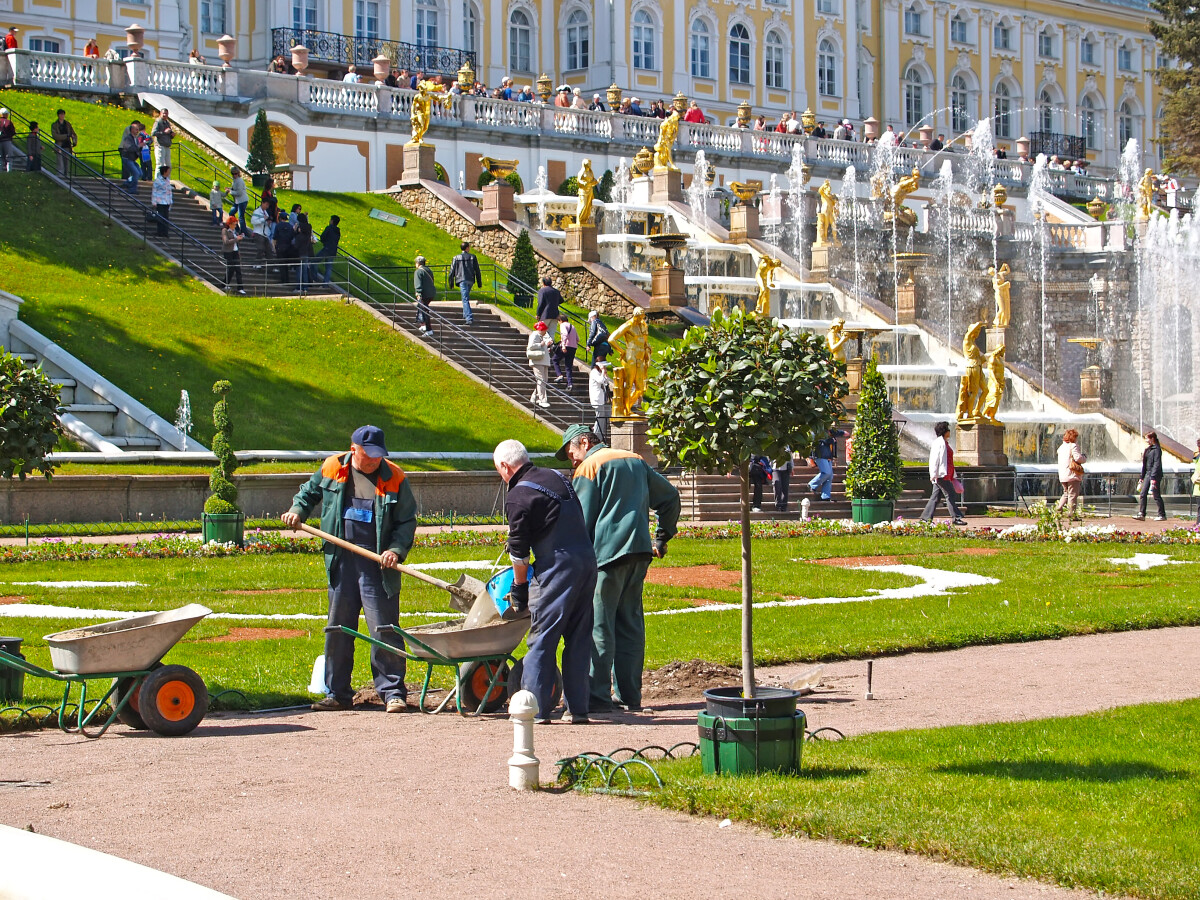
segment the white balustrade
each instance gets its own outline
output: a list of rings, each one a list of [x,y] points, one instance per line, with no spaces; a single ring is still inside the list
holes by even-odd
[[[595,137],[610,140],[614,137],[613,114],[587,110],[559,108],[555,107],[552,114],[554,133]]]
[[[318,79],[308,83],[308,104],[315,108],[341,112],[352,112],[375,113],[379,108],[378,89],[372,85],[357,84]]]
[[[806,154],[811,162],[828,163],[843,168],[853,164],[859,173],[869,172],[872,153],[870,145],[857,142],[825,138],[827,139],[809,139],[806,143]],[[798,136],[777,134],[772,137],[797,141]],[[790,144],[785,158],[791,158]]]
[[[102,64],[97,60],[60,54],[26,51],[22,54],[28,57],[28,82],[31,86],[73,89],[88,89],[106,85],[107,64]]]
[[[653,147],[657,141],[662,120],[655,118],[618,114],[613,115],[619,116],[621,133],[625,140],[645,146]]]
[[[730,153],[740,153],[743,148],[743,140],[744,130],[722,126],[694,124],[689,124],[685,137],[687,144],[697,149],[712,150]]]
[[[504,127],[536,132],[542,129],[542,106],[527,102],[501,100],[488,98],[477,97],[473,99],[474,121],[492,127]]]
[[[226,70],[218,66],[196,65],[158,60],[141,61],[145,67],[147,87],[159,92],[169,94],[205,97],[223,97],[225,92],[225,80]]]

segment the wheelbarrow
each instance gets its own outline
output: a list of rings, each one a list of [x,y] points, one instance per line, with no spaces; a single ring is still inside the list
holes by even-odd
[[[179,609],[142,615],[46,635],[54,670],[46,670],[0,649],[0,664],[32,676],[65,682],[63,697],[57,709],[58,725],[64,732],[99,738],[116,720],[138,729],[147,729],[168,737],[190,733],[207,713],[208,693],[203,679],[191,669],[180,665],[162,665],[161,658],[196,624],[212,612],[200,604],[190,604]],[[88,707],[88,682],[110,679],[108,689]],[[112,714],[94,733],[87,730],[105,703],[110,702]],[[70,698],[74,685],[80,686],[78,702],[72,705]]]

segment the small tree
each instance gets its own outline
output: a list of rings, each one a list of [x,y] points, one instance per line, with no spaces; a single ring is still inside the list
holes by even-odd
[[[563,181],[556,190],[556,194],[562,196],[578,196],[579,189],[579,185],[577,177],[573,175]]]
[[[514,298],[514,302],[521,306],[531,306],[533,295],[530,291],[536,291],[538,280],[538,268],[528,231],[523,229],[517,239],[510,268],[511,280],[508,287]]]
[[[1200,11],[1188,0],[1151,0],[1150,7],[1161,15],[1162,20],[1149,22],[1149,31],[1158,42],[1160,55],[1168,59],[1177,59],[1176,65],[1156,69],[1154,74],[1166,92],[1163,115],[1159,124],[1161,137],[1157,140],[1163,145],[1167,169],[1188,173],[1200,172],[1200,69]]]
[[[903,489],[902,464],[899,451],[899,437],[892,415],[893,410],[884,378],[878,370],[876,358],[869,359],[862,381],[859,402],[855,416],[853,454],[846,472],[846,487],[849,495],[856,499],[894,500],[899,497]]]
[[[54,465],[46,458],[53,450],[62,431],[58,418],[60,390],[40,368],[33,369],[26,367],[21,359],[4,351],[0,361],[0,475],[8,479],[17,478],[24,480],[28,474],[39,473],[49,479]]]
[[[741,484],[743,694],[748,698],[754,697],[754,678],[749,463],[752,456],[762,454],[777,459],[793,446],[805,446],[831,426],[841,412],[840,398],[848,391],[844,364],[833,358],[823,337],[788,330],[767,317],[736,311],[727,316],[716,310],[708,327],[690,327],[679,344],[661,352],[656,380],[648,386],[648,436],[661,461],[707,472],[738,472]]]
[[[273,141],[265,110],[259,109],[249,139],[248,156],[246,166],[247,170],[253,174],[262,174],[270,172],[276,166],[276,159]]]
[[[595,191],[595,197],[602,202],[608,203],[613,201],[612,193],[615,186],[615,177],[611,169],[606,169],[600,179]]]
[[[231,446],[232,425],[229,418],[227,395],[231,389],[231,382],[222,379],[213,385],[213,392],[220,397],[213,409],[213,421],[216,428],[212,449],[218,460],[210,476],[211,495],[205,502],[204,511],[210,515],[235,514],[241,512],[237,505],[238,489],[231,479],[238,463]]]

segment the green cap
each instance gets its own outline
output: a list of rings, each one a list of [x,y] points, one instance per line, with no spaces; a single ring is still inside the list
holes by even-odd
[[[575,424],[568,427],[564,432],[562,438],[562,443],[556,454],[556,458],[564,461],[567,459],[566,450],[567,446],[575,439],[593,432],[591,426],[580,424]]]

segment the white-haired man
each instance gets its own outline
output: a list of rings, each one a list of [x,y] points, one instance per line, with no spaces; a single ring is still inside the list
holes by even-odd
[[[508,548],[515,575],[510,600],[516,612],[529,608],[531,623],[523,665],[522,688],[531,691],[538,700],[538,723],[549,723],[556,670],[555,662],[559,641],[563,641],[562,684],[567,711],[562,720],[568,724],[587,724],[592,649],[593,597],[597,576],[596,557],[571,480],[555,470],[532,466],[526,447],[516,440],[505,440],[494,451],[494,466],[509,488],[505,508],[509,525]]]

